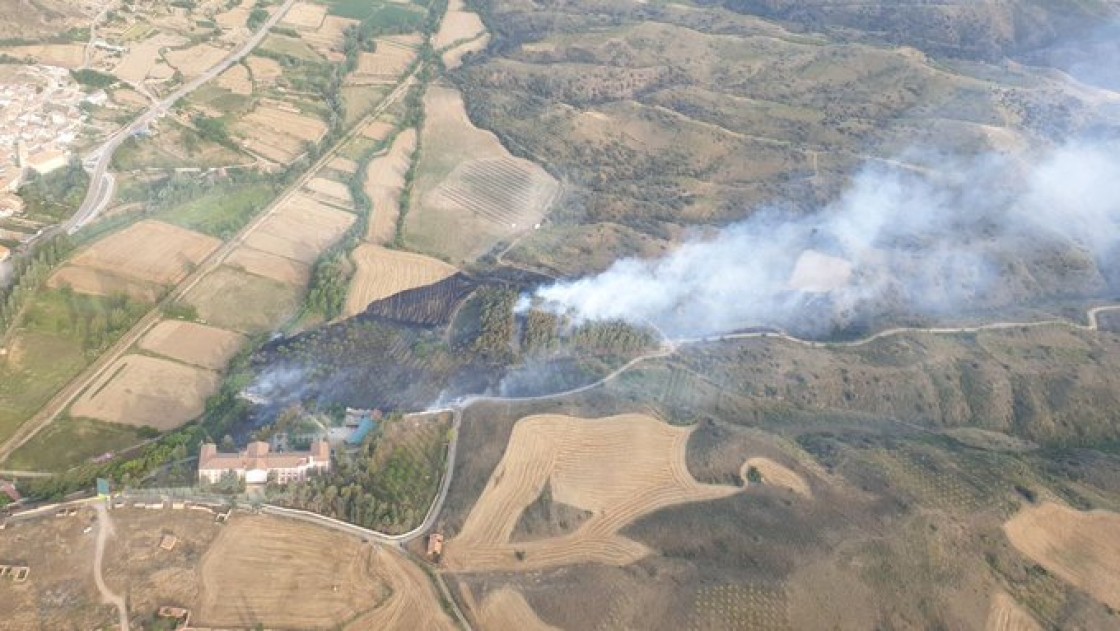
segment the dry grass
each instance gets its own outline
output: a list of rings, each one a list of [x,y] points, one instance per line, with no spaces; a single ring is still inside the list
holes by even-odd
[[[1009,595],[1001,591],[997,591],[992,598],[991,605],[985,625],[985,631],[1042,631],[1041,625]]]
[[[346,184],[325,178],[320,177],[316,177],[307,182],[305,186],[305,190],[318,194],[326,202],[346,208],[352,208],[353,202],[351,198],[349,188]]]
[[[188,48],[168,51],[164,56],[167,62],[186,78],[192,78],[200,75],[219,63],[230,53],[226,50],[206,44],[199,44]]]
[[[528,161],[511,156],[492,133],[478,129],[468,119],[461,95],[455,89],[433,86],[424,97],[426,116],[421,142],[425,148],[417,168],[415,203],[408,214],[406,238],[418,249],[459,263],[472,260],[488,251],[497,243],[532,229],[543,217],[559,190],[559,184],[540,167]]]
[[[752,466],[761,474],[764,485],[780,487],[788,489],[807,498],[812,496],[810,488],[801,476],[788,468],[768,458],[757,457],[748,459],[743,465],[739,475],[745,484],[748,484],[748,471]]]
[[[234,332],[190,322],[175,320],[165,320],[156,325],[139,341],[138,346],[143,350],[182,362],[213,370],[221,370],[245,343],[245,337]]]
[[[299,2],[294,5],[281,20],[280,25],[285,26],[292,27],[303,30],[317,30],[323,22],[326,15],[327,7],[322,5],[303,2]]]
[[[417,254],[388,249],[370,244],[363,244],[356,248],[352,254],[356,270],[347,298],[345,314],[351,316],[361,313],[369,304],[408,289],[430,285],[457,273],[457,269],[441,261]]]
[[[308,264],[313,264],[320,254],[341,237],[356,219],[353,214],[340,210],[302,194],[295,194],[251,233],[245,241],[245,245],[270,253]]]
[[[433,48],[440,50],[457,42],[475,37],[482,33],[486,29],[478,15],[472,12],[464,10],[465,6],[462,0],[451,0],[441,23],[440,28],[433,40]]]
[[[46,65],[57,66],[69,69],[78,69],[84,64],[84,47],[76,44],[55,44],[53,45],[32,45],[12,46],[0,48],[0,54],[4,54],[23,60],[31,60],[35,63]]]
[[[255,84],[259,86],[266,86],[275,83],[277,79],[282,76],[282,68],[278,62],[270,58],[257,56],[250,56],[246,58],[245,63],[248,67]]]
[[[226,265],[252,274],[295,286],[304,286],[309,282],[311,271],[308,264],[246,246],[242,246],[235,249],[225,261]]]
[[[434,587],[422,570],[399,554],[377,546],[373,553],[374,573],[391,589],[391,595],[374,610],[355,620],[351,627],[357,629],[378,629],[408,631],[415,629],[434,630],[444,629],[450,631],[458,628],[443,610]]]
[[[1083,590],[1113,609],[1120,609],[1120,514],[1103,511],[1084,512],[1051,502],[1025,508],[1004,524],[1003,528],[1013,546],[1021,553],[1057,576]]]
[[[71,265],[104,271],[131,280],[165,285],[177,283],[195,266],[221,245],[221,241],[215,238],[162,222],[147,220],[137,223],[96,242],[72,259]]]
[[[106,296],[123,293],[131,298],[146,302],[156,302],[165,289],[155,284],[123,278],[117,275],[103,270],[66,265],[48,279],[48,287],[57,289],[67,285],[75,292],[84,294]]]
[[[222,266],[207,276],[187,294],[186,301],[196,307],[203,322],[246,333],[251,333],[271,330],[283,323],[297,311],[304,288],[289,285],[270,279],[236,270],[227,266]]]
[[[161,430],[173,429],[195,418],[203,412],[205,400],[216,392],[220,381],[219,373],[166,360],[133,354],[124,356],[108,367],[99,379],[92,383],[71,408],[72,415],[128,425],[145,425]]]
[[[504,587],[487,594],[478,613],[479,626],[488,631],[560,631],[557,627],[543,623],[519,591],[510,587]]]
[[[216,14],[213,19],[222,28],[227,30],[245,28],[250,13],[255,4],[255,0],[244,0],[241,4],[227,11]]]
[[[237,515],[232,519],[206,554],[199,567],[203,586],[197,618],[199,624],[207,626],[232,626],[246,628],[259,623],[269,628],[332,629],[378,606],[391,596],[397,596],[378,571],[381,555],[374,546],[361,543],[357,538],[298,521],[258,516]]]
[[[372,202],[373,211],[369,222],[368,241],[379,244],[389,244],[395,239],[397,223],[400,211],[400,196],[405,183],[405,175],[409,168],[416,147],[417,135],[415,129],[410,128],[398,134],[388,152],[370,162],[366,174],[365,189]]]
[[[240,63],[231,67],[220,75],[218,77],[215,82],[218,87],[228,90],[235,94],[246,95],[251,95],[253,90],[253,83],[248,68]]]
[[[738,487],[699,484],[686,469],[685,454],[691,429],[671,426],[639,413],[592,420],[559,415],[542,415],[523,418],[514,427],[507,449],[460,531],[445,547],[443,562],[454,571],[529,571],[581,563],[630,564],[651,553],[646,546],[618,535],[618,531],[640,517],[664,507],[724,497],[740,492]],[[513,543],[509,540],[524,510],[549,486],[553,501],[593,513],[570,535]]]
[[[166,47],[180,46],[188,41],[184,38],[172,35],[158,34],[139,43],[130,45],[129,50],[113,70],[113,74],[123,81],[131,83],[140,83],[152,74],[157,65],[163,65],[158,54],[160,49]]]

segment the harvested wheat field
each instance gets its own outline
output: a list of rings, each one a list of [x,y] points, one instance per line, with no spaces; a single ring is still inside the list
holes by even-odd
[[[451,69],[457,69],[462,63],[463,58],[468,54],[480,52],[486,49],[490,41],[490,36],[488,32],[484,34],[445,51],[442,55],[442,61],[446,68]]]
[[[333,158],[327,165],[327,168],[332,169],[341,173],[349,174],[353,174],[357,171],[358,163],[345,157],[338,156]]]
[[[247,246],[308,264],[313,264],[320,254],[340,238],[356,219],[355,215],[322,203],[304,194],[295,194],[254,230],[244,242]]]
[[[1029,613],[1010,596],[1004,592],[998,590],[993,596],[987,619],[985,623],[985,631],[1042,631],[1042,628]]]
[[[230,10],[216,14],[212,20],[223,29],[240,29],[245,28],[251,11],[256,3],[255,0],[245,0]]]
[[[327,7],[321,5],[304,2],[299,2],[294,5],[280,21],[281,25],[295,28],[303,30],[314,30],[319,28],[326,16]]]
[[[470,261],[487,252],[497,243],[529,230],[541,221],[559,191],[559,183],[535,163],[509,155],[493,133],[476,128],[468,118],[460,92],[451,88],[432,86],[424,98],[426,117],[420,143],[425,149],[419,159],[415,184],[414,202],[406,222],[406,240],[417,249],[455,262]]]
[[[439,30],[433,40],[433,46],[436,50],[440,50],[457,42],[473,38],[484,32],[485,28],[480,18],[476,13],[465,10],[464,0],[450,0],[447,10],[441,22]]]
[[[600,563],[622,566],[635,562],[652,552],[644,545],[616,534],[619,530],[644,515],[668,506],[727,497],[740,491],[739,487],[697,483],[688,470],[685,462],[687,443],[692,429],[672,426],[640,413],[591,420],[560,415],[538,415],[521,419],[514,427],[504,455],[466,519],[460,532],[446,544],[442,560],[452,571],[528,571],[585,563]],[[573,533],[555,537],[512,543],[510,538],[524,510],[548,488],[552,501],[592,513]]]
[[[490,631],[560,631],[557,627],[543,623],[519,591],[510,587],[503,587],[487,594],[477,615],[480,628]]]
[[[289,162],[304,151],[306,143],[318,142],[327,131],[327,124],[316,118],[269,105],[260,105],[233,126],[233,131],[243,139],[243,146],[250,151],[276,162],[285,163]]]
[[[315,194],[318,198],[327,203],[349,209],[353,207],[353,200],[351,199],[349,187],[343,183],[321,177],[317,177],[308,181],[304,189]]]
[[[188,40],[179,36],[160,34],[149,38],[140,43],[131,45],[129,50],[112,70],[113,74],[123,81],[130,83],[141,83],[153,72],[157,65],[163,65],[160,59],[159,52],[160,48],[184,45]]]
[[[71,265],[105,271],[129,279],[164,285],[176,283],[188,274],[193,268],[221,245],[221,240],[160,221],[144,220],[94,243],[71,260]]]
[[[72,415],[128,425],[149,426],[161,430],[173,429],[197,417],[203,412],[205,400],[216,392],[220,382],[220,375],[216,372],[148,356],[132,354],[120,358],[106,369],[102,374],[77,400],[70,409]]]
[[[31,60],[35,63],[73,69],[81,68],[84,62],[84,46],[75,44],[54,44],[52,45],[28,45],[12,46],[0,48],[0,53],[22,60]]]
[[[282,68],[278,62],[270,58],[251,55],[245,59],[245,64],[247,65],[255,84],[261,86],[267,86],[276,82],[276,80],[282,76]]]
[[[389,631],[410,631],[414,629],[435,630],[444,629],[451,631],[458,628],[445,613],[432,583],[421,569],[394,551],[379,546],[374,549],[372,564],[375,575],[389,587],[391,594],[388,599],[378,603],[375,609],[357,619],[351,627],[357,629],[383,629]]]
[[[387,153],[370,161],[366,172],[365,190],[371,201],[373,210],[370,218],[367,239],[373,243],[386,244],[392,242],[395,238],[400,208],[400,198],[405,182],[405,176],[410,166],[416,147],[417,135],[415,129],[411,128],[399,133]]]
[[[385,140],[394,130],[395,126],[384,121],[376,120],[371,122],[363,129],[361,133],[363,137],[379,142]]]
[[[101,296],[124,294],[133,299],[145,302],[156,302],[164,292],[166,288],[157,284],[128,279],[103,270],[66,265],[56,272],[48,279],[48,287],[55,289],[67,286],[77,293]]]
[[[430,285],[458,273],[456,268],[439,260],[417,254],[384,248],[376,245],[362,244],[353,251],[352,256],[356,269],[347,298],[345,315],[352,316],[362,312],[371,303],[409,289]]]
[[[246,333],[253,333],[271,330],[283,323],[297,311],[303,294],[303,288],[237,270],[224,265],[208,275],[186,295],[185,300],[197,309],[200,319],[205,323]]]
[[[1051,502],[1046,502],[1040,505],[1027,507],[1004,524],[1003,528],[1013,546],[1021,553],[1062,579],[1087,592],[1101,602],[1114,609],[1120,609],[1120,514],[1106,511],[1081,511]]]
[[[377,83],[393,83],[398,77],[404,73],[416,58],[417,52],[415,48],[397,43],[392,40],[383,38],[378,40],[375,52],[370,53],[364,52],[360,54],[356,71],[348,78],[347,83],[353,85],[363,85]]]
[[[357,26],[360,22],[356,20],[331,15],[327,15],[317,30],[302,33],[301,39],[309,45],[316,51],[329,59],[340,54],[344,46],[346,29]]]
[[[253,90],[253,85],[248,67],[238,63],[219,75],[215,82],[218,87],[228,90],[234,94],[247,95],[251,95]]]
[[[199,44],[188,48],[168,51],[164,55],[166,61],[186,78],[192,78],[202,74],[219,63],[230,53],[226,50],[206,44]]]
[[[196,618],[199,625],[248,628],[261,623],[265,628],[333,629],[378,606],[395,594],[391,586],[377,573],[379,555],[375,546],[363,543],[355,537],[303,522],[273,517],[236,514],[228,523],[201,561],[202,592]]]
[[[164,320],[151,329],[137,344],[143,350],[185,363],[213,370],[221,370],[245,343],[245,338],[238,333],[195,323],[177,320]]]
[[[762,484],[788,489],[804,497],[808,498],[812,496],[810,488],[801,476],[784,466],[770,459],[758,457],[748,459],[743,465],[740,472],[740,476],[745,485],[751,484],[748,480],[748,470],[753,467],[762,477]]]
[[[304,286],[310,281],[311,268],[308,264],[246,246],[242,246],[235,249],[225,260],[224,264],[239,270],[294,286]]]

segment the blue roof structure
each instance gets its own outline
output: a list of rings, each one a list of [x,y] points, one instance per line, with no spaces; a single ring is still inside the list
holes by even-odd
[[[376,424],[370,417],[363,417],[355,431],[345,440],[348,445],[355,446],[362,444],[369,433],[375,429]]]
[[[103,497],[110,497],[110,488],[108,480],[101,478],[97,478],[96,483],[96,489],[98,496]]]

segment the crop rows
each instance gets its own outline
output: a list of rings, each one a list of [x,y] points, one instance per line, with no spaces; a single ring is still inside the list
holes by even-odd
[[[729,584],[699,589],[696,594],[688,628],[695,631],[713,629],[791,629],[785,590],[776,586],[753,584]]]

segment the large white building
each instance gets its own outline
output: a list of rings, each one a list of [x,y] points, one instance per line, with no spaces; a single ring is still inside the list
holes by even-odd
[[[326,441],[318,441],[312,444],[309,451],[271,453],[269,443],[257,441],[249,444],[245,450],[237,453],[218,453],[216,444],[210,443],[204,444],[201,449],[199,459],[199,481],[213,483],[219,482],[226,473],[232,472],[249,484],[266,483],[270,473],[275,473],[275,480],[281,484],[297,480],[305,480],[310,471],[328,471],[330,467],[330,447]]]

